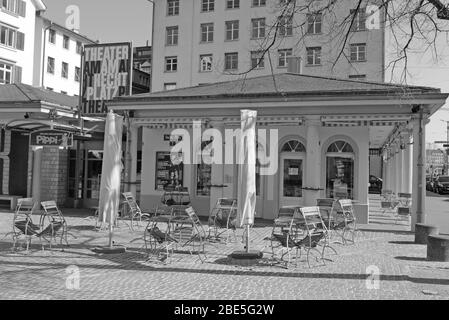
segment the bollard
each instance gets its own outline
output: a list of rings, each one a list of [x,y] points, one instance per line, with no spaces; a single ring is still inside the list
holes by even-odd
[[[418,244],[428,244],[428,236],[431,235],[438,235],[439,232],[438,227],[421,223],[416,223],[415,226],[415,243]]]
[[[427,260],[434,261],[449,262],[449,236],[435,235],[428,235],[427,256]]]

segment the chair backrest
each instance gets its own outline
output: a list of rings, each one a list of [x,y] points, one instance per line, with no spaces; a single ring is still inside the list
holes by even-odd
[[[44,210],[47,215],[61,215],[61,213],[58,207],[57,206],[56,202],[52,200],[53,201],[49,201],[41,202],[41,204]]]
[[[31,198],[21,198],[23,199],[18,199],[18,202],[16,208],[15,215],[18,217],[22,215],[24,215],[28,216],[32,214],[34,206],[34,200]]]
[[[51,200],[51,201],[40,202],[45,212],[44,215],[51,219],[53,222],[57,221],[61,222],[65,222],[65,220],[55,201]],[[43,221],[41,216],[41,222]]]
[[[325,228],[325,226],[321,216],[320,209],[318,206],[313,206],[311,207],[306,207],[300,208],[300,212],[304,220],[304,223],[307,229],[311,228],[315,229],[320,228]]]
[[[355,218],[353,207],[352,200],[348,199],[341,199],[343,200],[339,200],[339,203],[342,211],[345,217],[352,219],[356,219]]]
[[[133,214],[140,213],[141,213],[140,207],[138,205],[135,199],[133,194],[130,192],[124,192],[123,195],[125,199],[125,200]]]
[[[412,198],[412,194],[408,193],[398,193],[398,196],[399,198],[410,199]]]
[[[228,198],[220,198],[219,200],[218,198],[217,205],[219,207],[236,207],[237,205],[237,201],[236,199]]]
[[[187,208],[186,207],[185,211],[191,220],[198,233],[200,233],[200,236],[204,238],[206,237],[206,232],[200,220],[193,207],[191,206]]]
[[[326,198],[322,199],[317,199],[317,206],[322,207],[332,207],[334,202],[334,199],[329,198]]]

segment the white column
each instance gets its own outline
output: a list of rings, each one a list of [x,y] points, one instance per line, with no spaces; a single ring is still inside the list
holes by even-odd
[[[402,189],[404,193],[412,193],[412,178],[411,178],[413,174],[412,167],[412,151],[410,141],[410,136],[406,134],[405,139],[405,149],[403,155],[402,185]]]
[[[224,197],[224,188],[219,186],[225,185],[224,176],[224,164],[211,164],[211,185],[216,187],[211,187],[210,194],[210,208],[214,207],[218,199]],[[224,124],[221,120],[217,120],[210,123],[212,127],[220,131],[222,139],[222,155],[224,155],[224,139],[225,135],[224,128]]]
[[[424,166],[425,154],[425,129],[424,120],[422,120],[422,130],[420,133],[420,121],[417,116],[412,120],[413,130],[413,166],[412,189],[412,231],[414,231],[415,223],[425,223],[426,219],[425,214],[425,198],[426,194],[425,183],[425,170]]]
[[[319,130],[321,125],[320,117],[306,117],[306,137],[307,141],[306,148],[306,160],[304,169],[305,173],[305,180],[303,184],[304,187],[314,188],[318,189],[320,186],[321,176],[321,172],[325,172],[325,169],[321,171],[321,159],[320,136]],[[317,202],[316,201],[320,196],[320,191],[310,190],[303,190],[304,198],[304,206],[316,206]]]
[[[381,161],[382,167],[382,190],[388,189],[387,188],[387,184],[386,186],[387,180],[387,163],[388,162],[384,161],[384,157],[382,155],[382,163]]]
[[[131,156],[130,165],[130,189],[129,189],[136,198],[137,196],[136,192],[137,190],[137,186],[136,182],[137,178],[137,160],[138,138],[138,130],[139,128],[137,126],[131,125],[130,130],[130,158]]]
[[[396,193],[396,153],[395,148],[394,146],[391,153],[392,155],[391,162],[390,181],[390,189],[394,192],[392,193]]]
[[[34,209],[39,211],[40,207],[41,197],[41,171],[42,155],[43,149],[42,147],[34,148],[33,164],[32,191],[32,197],[35,204]]]
[[[396,182],[396,194],[401,193],[402,191],[402,170],[403,166],[402,159],[403,159],[402,154],[403,154],[401,149],[400,148],[399,144],[396,149],[396,170],[395,174]]]

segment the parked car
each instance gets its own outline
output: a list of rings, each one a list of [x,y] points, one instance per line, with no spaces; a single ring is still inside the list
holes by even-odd
[[[430,175],[427,175],[426,178],[426,190],[434,192],[434,181]]]
[[[382,179],[377,177],[373,175],[370,175],[369,178],[369,193],[376,193],[381,194],[382,188]]]
[[[449,176],[440,176],[435,180],[434,184],[435,192],[439,194],[449,193]]]

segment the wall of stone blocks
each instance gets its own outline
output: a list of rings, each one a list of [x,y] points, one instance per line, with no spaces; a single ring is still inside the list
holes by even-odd
[[[41,175],[41,201],[55,200],[59,207],[63,205],[67,196],[68,172],[68,151],[52,147],[45,147],[42,154]]]

